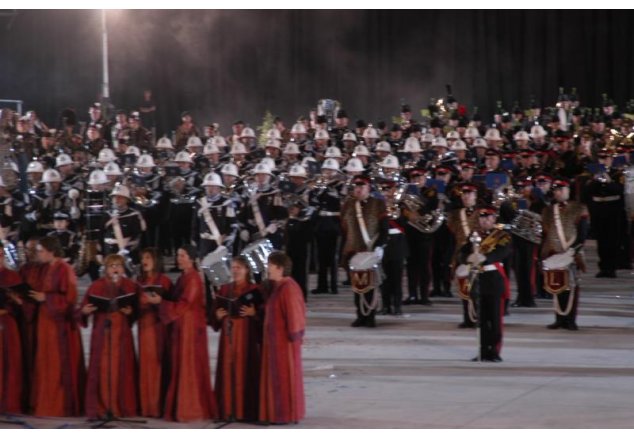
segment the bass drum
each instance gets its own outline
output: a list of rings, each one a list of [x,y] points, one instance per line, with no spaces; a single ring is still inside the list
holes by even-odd
[[[266,270],[268,261],[268,257],[274,250],[272,243],[267,239],[263,239],[254,242],[248,245],[242,250],[241,255],[245,257],[249,262],[252,272],[256,274],[266,273]]]
[[[351,285],[353,292],[360,294],[364,294],[377,287],[382,283],[383,275],[381,269],[381,259],[373,252],[359,252],[350,259],[349,265]]]
[[[229,264],[230,259],[227,247],[222,246],[210,253],[202,260],[201,265],[207,279],[213,286],[218,287],[232,282],[232,277]]]

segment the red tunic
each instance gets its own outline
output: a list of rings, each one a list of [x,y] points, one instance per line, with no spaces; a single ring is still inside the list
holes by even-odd
[[[21,413],[23,409],[23,361],[20,334],[15,317],[20,308],[6,296],[4,306],[0,302],[0,413]],[[7,287],[16,285],[23,282],[17,273],[3,267],[0,270],[0,287]]]
[[[148,303],[142,290],[139,289],[140,299],[138,329],[139,368],[139,395],[141,415],[148,417],[160,417],[162,413],[166,383],[164,371],[168,369],[165,365],[167,360],[165,346],[165,326],[159,319],[159,306]],[[163,274],[158,273],[148,278],[139,278],[139,284],[144,285],[161,285],[169,295],[173,287],[171,280]]]
[[[86,415],[90,417],[104,416],[110,410],[115,417],[127,417],[136,416],[138,403],[137,390],[137,370],[133,339],[131,328],[136,316],[133,312],[129,317],[117,310],[113,312],[94,312],[90,348],[90,359],[85,399]],[[88,296],[93,295],[109,298],[113,298],[127,294],[136,293],[138,289],[136,283],[126,278],[122,278],[117,286],[107,278],[100,278],[93,282],[88,289],[82,303],[81,308],[90,302]],[[81,316],[82,324],[85,328],[88,324],[89,316]],[[107,322],[110,318],[110,335],[107,331]]]
[[[305,328],[305,306],[301,288],[291,277],[285,277],[274,285],[273,289],[266,302],[264,315],[262,364],[259,405],[259,421],[281,424],[300,421],[305,415],[305,403],[303,381],[303,373],[301,355],[301,346]]]
[[[231,415],[238,420],[256,421],[258,416],[258,405],[259,381],[261,354],[261,319],[258,312],[255,317],[225,317],[222,321],[218,321],[216,317],[217,305],[215,301],[212,310],[212,326],[216,331],[221,330],[216,373],[215,389],[217,396],[220,419],[228,419]],[[225,297],[236,298],[256,288],[256,285],[246,282],[242,284],[230,284],[222,286],[217,294]]]
[[[40,289],[46,296],[46,300],[37,305],[36,327],[34,332],[35,346],[31,396],[32,407],[36,416],[49,416],[66,417],[80,415],[83,410],[82,397],[85,378],[85,369],[80,332],[74,317],[74,309],[77,299],[77,279],[71,266],[57,257],[55,260],[43,266]]]
[[[176,283],[172,301],[162,300],[160,310],[161,320],[166,324],[171,324],[168,328],[168,346],[170,362],[170,377],[166,397],[164,418],[173,421],[189,421],[215,418],[217,412],[214,393],[211,386],[206,327],[205,307],[201,275],[194,269],[190,269],[182,274]]]

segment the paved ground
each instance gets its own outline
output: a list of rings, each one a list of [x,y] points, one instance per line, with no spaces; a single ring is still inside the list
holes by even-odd
[[[476,354],[476,334],[474,330],[457,329],[461,310],[458,298],[436,299],[432,307],[414,306],[404,307],[406,314],[401,317],[379,317],[377,329],[350,328],[354,310],[351,293],[345,289],[337,296],[310,296],[308,307],[308,325],[303,354],[308,417],[298,425],[285,428],[634,428],[631,405],[634,386],[634,273],[619,271],[619,279],[595,279],[596,265],[593,248],[589,250],[591,273],[583,275],[578,332],[546,330],[545,326],[553,321],[552,301],[539,299],[538,308],[511,310],[512,315],[505,318],[503,363],[473,363],[468,360]],[[23,418],[35,427],[86,426],[77,419],[45,419]],[[150,419],[146,426],[164,428],[214,428],[220,426],[212,423],[175,424]],[[217,336],[211,336],[212,367],[215,371]],[[251,428],[250,424],[232,424],[223,428]],[[136,427],[132,425],[117,424],[123,427]]]

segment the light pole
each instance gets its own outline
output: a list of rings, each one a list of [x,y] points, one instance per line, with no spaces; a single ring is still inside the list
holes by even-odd
[[[103,98],[106,100],[109,100],[109,83],[108,60],[108,36],[107,32],[106,11],[107,10],[103,9],[101,11],[102,37],[102,72],[103,76],[102,91]]]

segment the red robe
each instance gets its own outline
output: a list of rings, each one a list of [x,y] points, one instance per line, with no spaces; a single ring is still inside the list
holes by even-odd
[[[259,421],[280,424],[296,422],[305,417],[305,403],[301,354],[301,348],[305,327],[305,306],[302,291],[298,284],[291,277],[286,277],[275,283],[272,291],[266,301],[264,312],[263,341],[259,406]]]
[[[93,325],[90,346],[90,361],[86,386],[85,407],[87,417],[102,417],[110,410],[115,417],[131,417],[137,415],[138,400],[137,393],[137,370],[132,331],[132,325],[135,319],[135,313],[128,316],[117,310],[109,313],[97,311],[93,313]],[[93,282],[86,292],[81,308],[88,304],[90,295],[112,298],[132,293],[138,293],[136,283],[126,278],[122,278],[117,286],[107,278],[100,278]],[[82,315],[81,320],[84,327],[88,325],[89,316]],[[106,329],[106,322],[110,318],[110,335]]]
[[[148,303],[142,289],[139,289],[140,299],[139,304],[138,338],[139,360],[139,396],[141,415],[147,417],[160,417],[162,413],[166,384],[165,373],[167,369],[166,365],[165,334],[165,325],[160,321],[159,312],[159,306]],[[140,285],[161,285],[170,296],[173,286],[171,281],[166,275],[158,273],[149,278],[138,278]]]
[[[20,308],[6,296],[4,306],[0,302],[0,310],[8,312],[0,316],[0,413],[21,413],[23,409],[23,361],[20,334],[15,317]],[[15,272],[3,267],[0,270],[0,287],[8,287],[22,283],[20,276]]]
[[[166,397],[164,418],[173,421],[189,421],[215,418],[217,412],[214,394],[211,385],[207,340],[205,308],[202,279],[198,271],[191,268],[180,276],[174,288],[173,301],[162,300],[160,310],[161,320],[166,324],[171,324],[168,328],[168,346],[170,362],[170,375]]]
[[[77,279],[71,266],[61,259],[57,258],[43,267],[40,287],[47,300],[37,305],[36,327],[34,333],[35,344],[31,399],[33,411],[36,416],[46,416],[67,417],[80,415],[83,411],[82,397],[85,378],[85,367],[80,332],[74,317],[74,309],[77,299]]]
[[[259,381],[261,354],[261,319],[257,313],[255,317],[225,317],[221,322],[216,319],[217,301],[212,308],[212,326],[216,331],[221,330],[216,373],[215,389],[217,396],[220,419],[226,420],[232,415],[237,420],[256,421],[258,416],[258,404]],[[256,285],[246,282],[242,284],[229,284],[222,286],[217,295],[232,298],[236,298],[256,288]]]

